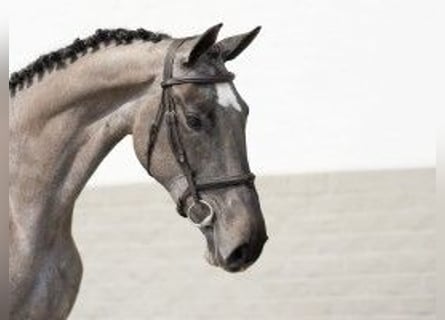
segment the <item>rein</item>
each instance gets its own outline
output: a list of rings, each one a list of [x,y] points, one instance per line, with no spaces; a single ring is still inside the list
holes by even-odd
[[[162,98],[153,123],[150,128],[147,155],[147,170],[151,176],[150,166],[153,150],[156,143],[159,130],[163,123],[165,117],[168,128],[168,139],[172,152],[184,175],[187,181],[187,188],[179,198],[177,204],[177,210],[180,215],[184,217],[188,217],[194,222],[190,217],[190,213],[199,203],[208,208],[208,214],[204,221],[208,225],[213,218],[214,211],[211,205],[200,197],[200,192],[205,190],[216,189],[246,185],[252,187],[255,176],[250,172],[234,176],[220,177],[205,181],[197,181],[195,177],[195,172],[189,163],[182,139],[179,131],[176,105],[172,96],[171,88],[176,85],[188,83],[199,85],[202,84],[211,84],[232,81],[235,77],[233,73],[228,72],[224,74],[216,76],[200,77],[185,77],[181,78],[173,77],[173,69],[175,54],[177,50],[187,39],[173,41],[169,48],[164,62],[163,81],[161,82],[162,92]],[[186,202],[189,197],[193,198],[193,202],[186,210],[185,206]],[[203,225],[202,221],[199,225]]]

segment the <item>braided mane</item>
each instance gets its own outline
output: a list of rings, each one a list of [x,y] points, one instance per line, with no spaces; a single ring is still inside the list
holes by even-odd
[[[36,60],[24,68],[19,71],[12,73],[9,79],[9,89],[11,94],[14,95],[16,91],[21,90],[27,85],[28,87],[32,85],[33,76],[37,75],[42,78],[46,71],[50,71],[63,67],[68,63],[72,63],[76,61],[79,55],[83,55],[87,53],[89,49],[97,50],[101,44],[109,45],[112,42],[118,45],[126,45],[131,43],[135,40],[140,40],[150,42],[158,42],[171,36],[161,33],[156,33],[140,28],[136,30],[128,30],[120,28],[118,29],[99,29],[92,35],[84,39],[75,39],[73,43],[68,46],[41,56]]]

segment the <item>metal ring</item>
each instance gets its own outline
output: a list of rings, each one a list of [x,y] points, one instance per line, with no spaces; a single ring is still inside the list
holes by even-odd
[[[191,222],[193,224],[196,226],[201,227],[207,227],[211,225],[213,221],[214,212],[213,208],[207,201],[200,199],[198,201],[194,201],[188,208],[186,213],[187,217]],[[198,223],[196,223],[191,219],[189,214],[191,210],[197,203],[200,203],[204,205],[209,209],[209,213],[210,213],[202,222]]]

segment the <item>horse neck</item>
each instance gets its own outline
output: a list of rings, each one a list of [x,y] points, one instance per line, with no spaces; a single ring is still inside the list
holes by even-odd
[[[125,136],[131,133],[134,117],[140,105],[150,103],[149,98],[154,96],[154,83],[158,83],[162,70],[162,59],[169,41],[162,41],[156,44],[139,42],[130,45],[104,48],[96,52],[88,54],[62,70],[52,72],[29,88],[17,93],[10,104],[10,198],[16,210],[36,210],[46,214],[50,211],[65,208],[72,208],[77,197],[92,174],[109,151]]]

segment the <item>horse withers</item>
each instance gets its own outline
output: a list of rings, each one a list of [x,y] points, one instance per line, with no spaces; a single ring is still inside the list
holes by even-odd
[[[147,171],[166,188],[176,203],[180,214],[189,218],[206,236],[209,263],[231,272],[244,270],[256,261],[267,238],[265,225],[246,154],[245,131],[248,107],[234,87],[233,76],[225,67],[225,62],[236,58],[258,34],[260,28],[216,42],[221,25],[216,25],[199,36],[177,39],[143,30],[99,30],[92,36],[83,40],[78,39],[70,46],[40,57],[37,61],[11,76],[10,81],[10,251],[10,319],[66,319],[75,301],[82,275],[81,260],[71,234],[72,213],[76,199],[94,171],[111,149],[127,135],[132,134],[137,158]]]

